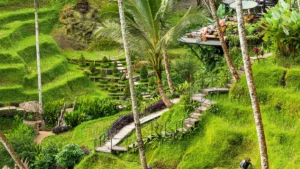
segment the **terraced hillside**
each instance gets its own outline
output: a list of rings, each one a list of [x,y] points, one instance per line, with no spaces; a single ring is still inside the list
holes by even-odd
[[[20,11],[0,13],[0,103],[20,102],[28,100],[37,100],[37,71],[35,37],[34,13],[33,9],[25,9]],[[43,92],[44,100],[47,101],[65,97],[70,97],[81,91],[81,89],[90,85],[89,79],[80,71],[71,66],[68,66],[66,58],[62,56],[56,42],[49,35],[59,16],[58,11],[51,9],[40,9],[39,14],[40,42],[41,66],[42,76]]]

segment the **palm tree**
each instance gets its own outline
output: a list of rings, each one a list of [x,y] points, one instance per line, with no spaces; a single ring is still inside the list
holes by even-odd
[[[250,95],[254,117],[256,125],[256,128],[258,139],[260,150],[261,163],[262,169],[267,169],[269,168],[268,159],[267,148],[262,120],[260,108],[253,76],[251,64],[249,56],[247,40],[246,39],[245,27],[243,19],[242,2],[242,0],[237,0],[237,5],[236,9],[238,25],[238,28],[243,59],[246,77],[248,87]]]
[[[125,52],[126,60],[128,68],[127,68],[129,84],[130,88],[131,97],[132,103],[132,107],[135,124],[136,130],[137,139],[142,167],[143,169],[147,169],[148,168],[147,165],[145,153],[144,149],[144,145],[142,137],[140,120],[139,119],[138,107],[136,97],[133,79],[132,65],[131,60],[129,53],[129,46],[127,41],[126,30],[125,16],[123,8],[123,4],[122,0],[118,0],[118,4],[119,8],[120,19],[122,34],[123,43]]]
[[[213,17],[216,23],[217,29],[217,30],[221,44],[223,50],[225,54],[226,61],[231,73],[234,80],[237,81],[239,78],[239,76],[232,62],[231,55],[230,57],[229,51],[227,47],[227,45],[225,41],[223,33],[221,29],[221,27],[219,23],[219,19],[217,15],[216,8],[214,2],[214,0],[209,0],[210,10]]]
[[[16,153],[8,142],[6,138],[2,133],[0,130],[0,140],[1,142],[4,146],[8,152],[15,162],[17,166],[21,168],[22,169],[26,169],[26,165],[22,162]]]
[[[164,62],[165,68],[167,79],[168,84],[171,94],[173,94],[175,90],[174,87],[171,77],[170,69],[169,64],[167,53],[165,48],[162,49]]]
[[[197,23],[203,23],[207,21],[207,16],[204,11],[199,11],[195,9],[190,8],[183,17],[178,20],[176,24],[171,26],[168,22],[169,17],[172,15],[172,11],[174,2],[173,0],[127,0],[124,1],[126,18],[128,25],[128,33],[132,36],[129,36],[130,43],[133,47],[132,49],[136,51],[139,55],[147,58],[153,66],[156,77],[158,89],[163,101],[167,107],[171,107],[173,104],[168,98],[163,87],[162,80],[162,70],[163,66],[162,63],[165,55],[165,63],[167,62],[167,55],[164,54],[170,42],[177,39],[181,35],[185,32],[186,28]],[[110,28],[99,29],[98,34],[104,35],[104,34],[116,36],[116,33],[108,33],[106,32],[113,30]],[[114,13],[116,12],[114,8],[109,8],[113,11],[105,11],[108,13]],[[168,72],[168,63],[165,65]]]
[[[300,0],[297,0],[298,4],[298,9],[300,13]]]
[[[38,77],[38,85],[39,101],[39,112],[41,120],[43,121],[43,116],[42,99],[42,88],[41,75],[40,60],[40,56],[39,39],[39,33],[38,16],[38,7],[37,0],[34,0],[35,17],[35,23],[36,39],[36,49],[37,61]]]

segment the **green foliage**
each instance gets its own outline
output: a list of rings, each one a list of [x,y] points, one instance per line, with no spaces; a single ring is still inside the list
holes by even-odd
[[[89,67],[89,70],[93,73],[97,72],[96,71],[96,67],[94,63],[91,63]]]
[[[150,79],[149,77],[148,86],[155,86],[156,82],[156,81],[155,77],[151,77]]]
[[[148,77],[148,73],[147,66],[144,65],[141,67],[140,74],[141,79],[147,79]]]
[[[61,110],[63,107],[65,99],[61,99],[60,100],[49,102],[43,105],[44,114],[43,117],[47,126],[55,127],[53,126],[55,126],[58,119],[60,115]]]
[[[35,160],[33,162],[32,167],[33,169],[48,168],[54,168],[56,167],[56,163],[55,156],[59,151],[59,148],[57,144],[53,143],[49,144],[45,145],[47,146],[41,146],[40,149],[41,149],[39,153],[35,156]]]
[[[105,56],[104,56],[102,60],[102,62],[107,63],[105,62],[109,62],[108,58]]]
[[[225,16],[225,4],[221,3],[218,8],[217,10],[217,14],[218,18],[224,18]]]
[[[195,74],[199,69],[200,71],[199,61],[198,61],[191,57],[193,56],[184,56],[186,57],[182,57],[175,60],[174,69],[176,72],[176,73],[180,75],[180,77],[186,81],[191,82]]]
[[[289,70],[288,71],[285,78],[286,82],[286,87],[291,88],[292,88],[298,91],[300,88],[300,80],[299,82],[300,76],[300,70],[298,67],[297,69],[293,69]]]
[[[130,97],[130,86],[128,80],[125,84],[125,89],[124,87],[123,93],[125,97]]]
[[[78,145],[72,144],[70,144],[63,147],[62,151],[59,152],[55,157],[57,164],[63,167],[64,168],[72,168],[84,157],[84,153],[80,148]]]
[[[79,110],[86,115],[90,117],[88,118],[95,119],[101,117],[103,117],[113,115],[119,112],[119,110],[117,107],[118,104],[114,101],[106,98],[105,99],[99,98],[80,98],[77,103],[78,110]]]
[[[284,60],[288,58],[293,60],[297,58],[294,58],[300,55],[300,48],[299,44],[300,42],[298,37],[300,36],[300,14],[298,10],[290,10],[290,5],[282,0],[280,0],[278,4],[274,7],[269,9],[267,13],[265,14],[263,19],[259,22],[261,27],[263,30],[262,34],[264,35],[264,40],[271,42],[274,51],[279,53],[281,55],[278,55],[279,59]],[[295,62],[299,62],[298,58]]]
[[[6,135],[7,139],[15,151],[21,159],[26,159],[30,161],[32,161],[35,157],[35,145],[33,141],[33,139],[36,135],[34,129],[24,124],[20,124],[14,128],[10,133]],[[0,161],[0,165],[2,166],[6,165],[13,166],[14,162],[6,150],[1,143],[0,148],[0,152],[1,156]]]
[[[75,110],[71,112],[67,113],[64,115],[64,119],[67,125],[74,127],[78,126],[80,124],[84,121],[85,117],[85,114],[79,109],[77,110]]]
[[[79,58],[79,62],[81,67],[82,67],[86,66],[85,59],[85,58],[82,53],[81,56]]]

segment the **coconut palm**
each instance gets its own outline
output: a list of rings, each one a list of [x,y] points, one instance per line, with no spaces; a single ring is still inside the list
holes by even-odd
[[[238,25],[238,29],[240,41],[241,48],[243,59],[246,77],[248,87],[250,95],[254,117],[256,125],[256,128],[258,139],[260,150],[261,163],[262,169],[267,169],[269,168],[268,159],[267,147],[265,138],[264,129],[262,121],[261,112],[258,99],[252,71],[251,62],[249,57],[248,46],[246,38],[245,27],[243,19],[242,2],[242,0],[237,0],[237,5],[236,9]]]
[[[215,5],[214,0],[209,0],[210,10],[213,17],[216,23],[217,30],[221,44],[223,50],[225,55],[226,61],[231,73],[234,80],[237,81],[239,78],[239,76],[232,62],[231,55],[230,57],[229,51],[227,47],[227,45],[225,41],[223,33],[221,29],[221,27],[219,23],[219,18],[218,18]]]
[[[143,169],[147,169],[148,168],[147,165],[145,153],[144,149],[144,145],[142,137],[141,128],[139,117],[137,101],[135,91],[133,79],[133,76],[131,58],[129,52],[129,46],[127,40],[126,31],[126,27],[125,16],[123,8],[123,4],[122,0],[118,0],[119,11],[120,17],[121,28],[122,32],[122,36],[125,53],[127,65],[128,78],[129,82],[131,97],[133,114],[135,123],[137,139],[142,167]]]
[[[16,153],[13,149],[11,145],[8,142],[6,138],[2,133],[0,130],[0,141],[4,146],[12,158],[15,162],[17,166],[21,169],[27,169],[26,165],[22,162]]]
[[[171,107],[173,104],[168,98],[163,87],[162,80],[163,59],[165,58],[166,68],[168,72],[168,65],[166,52],[169,43],[175,40],[186,31],[187,28],[198,23],[205,23],[207,20],[207,16],[204,10],[199,11],[193,8],[190,8],[183,17],[178,20],[174,25],[169,23],[169,19],[172,13],[174,2],[173,0],[127,0],[124,1],[126,18],[128,25],[129,40],[132,47],[132,52],[136,52],[140,56],[146,57],[153,66],[156,77],[158,89],[163,101],[167,107]],[[117,36],[117,29],[113,34],[111,26],[97,30],[98,37],[112,35],[116,40]],[[104,17],[108,13],[116,13],[115,8],[110,7],[108,11],[102,11]],[[169,82],[171,82],[169,77]]]
[[[38,85],[39,101],[39,111],[41,120],[43,120],[43,116],[42,101],[42,88],[41,75],[40,56],[39,39],[39,34],[38,17],[38,7],[37,0],[34,0],[35,17],[35,23],[36,39],[36,51],[37,61],[38,77]]]

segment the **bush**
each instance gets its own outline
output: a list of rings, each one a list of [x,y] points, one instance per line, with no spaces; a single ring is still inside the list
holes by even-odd
[[[147,79],[148,77],[148,71],[146,66],[144,65],[143,65],[140,71],[140,75],[141,79]]]
[[[102,60],[103,63],[109,62],[108,58],[105,56],[104,56]]]
[[[58,153],[55,157],[57,164],[65,168],[72,168],[84,157],[84,153],[80,148],[78,145],[72,144],[70,144],[63,147],[62,151]]]
[[[109,63],[103,63],[102,66],[104,68],[109,68],[111,64]]]
[[[88,116],[92,119],[97,119],[95,118],[103,117],[111,115],[113,115],[119,112],[118,105],[116,102],[110,99],[104,98],[105,99],[99,98],[80,98],[77,104],[78,110],[79,110]]]
[[[92,75],[92,72],[89,70],[88,69],[84,69],[84,73],[87,77],[88,76]]]
[[[150,86],[155,86],[156,84],[156,82],[155,77],[151,77],[150,79],[149,77],[148,84]]]
[[[79,108],[78,110],[73,111],[69,113],[66,113],[64,117],[64,119],[67,124],[68,125],[74,127],[78,126],[80,124],[84,121],[85,114],[83,113],[82,112]]]
[[[57,126],[53,128],[52,131],[53,133],[58,134],[69,131],[71,128],[70,126]]]
[[[117,68],[118,66],[117,62],[115,61],[114,60],[113,69],[113,73],[118,73],[119,72]]]
[[[89,67],[89,70],[93,73],[97,72],[96,71],[96,67],[94,63],[91,63]]]
[[[58,146],[56,144],[50,143],[52,144],[47,144],[36,157],[32,165],[32,168],[35,169],[42,169],[40,168],[49,169],[56,168],[56,167],[55,155],[59,152],[58,150]]]
[[[61,100],[50,102],[46,102],[48,103],[44,104],[44,119],[47,126],[54,126],[56,125],[56,121],[57,121],[60,115],[61,110],[63,107],[64,103],[64,99],[61,99]]]
[[[28,161],[32,161],[35,157],[35,144],[33,141],[34,137],[36,136],[35,132],[33,128],[21,123],[8,134],[6,136],[8,141],[19,156],[22,159],[27,159]],[[0,161],[0,165],[2,166],[6,165],[13,166],[14,162],[6,150],[1,143],[0,148],[0,152],[1,156]]]
[[[84,56],[82,55],[84,54],[82,54],[79,59],[80,66],[82,67],[86,66],[85,60],[86,60]]]

